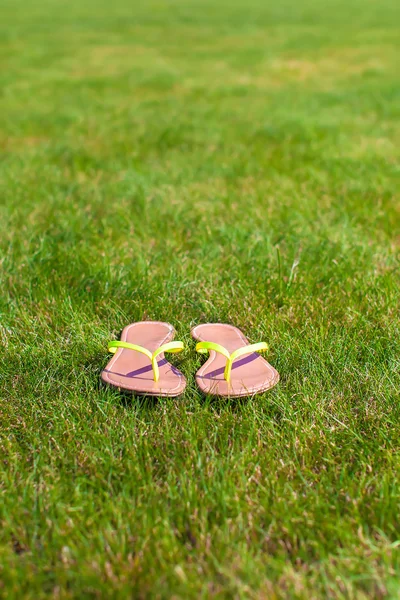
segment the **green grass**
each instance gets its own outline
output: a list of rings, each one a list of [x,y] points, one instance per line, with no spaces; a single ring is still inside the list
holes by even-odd
[[[124,0],[3,0],[0,7],[0,389],[0,597],[5,598],[305,598],[398,598],[400,593],[400,456],[399,215],[400,105],[399,64],[400,8],[396,0],[282,0],[179,0],[131,2]],[[100,384],[100,372],[108,360],[106,345],[127,323],[145,319],[167,320],[189,347],[184,356],[172,359],[188,377],[188,389],[180,399],[153,401],[126,397]],[[189,327],[204,321],[232,322],[253,341],[267,340],[272,348],[269,359],[282,376],[276,389],[249,400],[225,401],[201,397],[193,377],[202,360],[195,355]]]

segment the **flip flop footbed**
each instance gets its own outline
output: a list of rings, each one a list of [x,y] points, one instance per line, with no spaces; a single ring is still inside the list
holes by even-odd
[[[151,362],[147,356],[131,349],[123,348],[118,348],[102,373],[102,378],[105,382],[122,389],[131,391],[143,395],[175,397],[182,393],[186,385],[186,380],[182,373],[169,362],[162,353],[156,358],[159,370],[159,380],[155,382]],[[121,337],[121,341],[138,345],[144,347],[152,353],[158,348],[173,339],[175,334],[174,328],[170,324],[162,322],[145,321],[131,324],[124,328]]]
[[[226,381],[224,377],[224,372],[227,359],[221,353],[211,350],[207,362],[197,371],[196,380],[199,388],[206,394],[230,397],[243,397],[266,391],[276,385],[279,380],[279,373],[261,356],[255,352],[236,359],[232,366],[230,382]],[[192,329],[192,335],[197,341],[208,342],[213,342],[222,346],[230,353],[249,344],[248,340],[238,328],[227,324],[201,324]]]

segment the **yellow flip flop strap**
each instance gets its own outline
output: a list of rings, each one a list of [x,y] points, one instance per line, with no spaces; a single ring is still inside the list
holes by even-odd
[[[108,343],[108,350],[114,354],[118,348],[124,348],[133,350],[141,353],[147,356],[151,362],[153,370],[154,380],[156,383],[159,379],[159,370],[157,360],[158,355],[164,352],[176,353],[181,352],[184,348],[183,342],[177,341],[170,342],[163,345],[158,348],[152,353],[147,349],[141,346],[127,342],[121,341],[112,341]]]
[[[219,344],[212,342],[199,342],[196,346],[196,351],[200,353],[206,353],[212,350],[221,354],[227,359],[224,373],[224,377],[227,382],[230,382],[232,366],[234,360],[242,356],[255,352],[267,351],[269,348],[265,342],[261,342],[241,347],[230,354],[228,350]]]

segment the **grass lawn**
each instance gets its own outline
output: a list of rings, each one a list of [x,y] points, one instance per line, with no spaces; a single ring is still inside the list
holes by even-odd
[[[396,195],[400,179],[400,6],[397,0],[145,0],[2,0],[0,7],[0,487],[0,598],[227,598],[244,599],[400,598],[400,338],[399,299],[400,205]],[[189,378],[185,394],[179,399],[152,400],[127,397],[100,384],[100,373],[108,361],[107,340],[117,339],[124,325],[142,319],[168,320],[187,344],[186,353],[171,359]],[[272,346],[268,359],[282,375],[275,390],[250,399],[232,401],[204,398],[196,388],[193,375],[204,359],[195,355],[189,327],[208,320],[237,324],[252,342],[264,340]]]

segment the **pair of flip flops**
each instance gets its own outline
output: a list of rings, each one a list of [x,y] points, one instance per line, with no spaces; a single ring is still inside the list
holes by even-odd
[[[174,328],[169,323],[150,321],[132,323],[123,330],[120,341],[113,341],[108,344],[109,351],[114,355],[102,373],[102,380],[120,389],[128,390],[137,394],[164,397],[176,397],[184,391],[186,384],[185,376],[165,358],[165,353],[176,353],[184,350],[184,344],[180,341],[172,341],[175,334]],[[209,357],[196,374],[197,384],[204,394],[228,397],[243,397],[266,391],[274,386],[279,380],[279,373],[258,353],[268,350],[268,345],[264,342],[250,344],[241,331],[232,325],[224,324],[202,324],[193,328],[191,332],[193,337],[197,341],[196,350],[201,353],[208,353]]]

